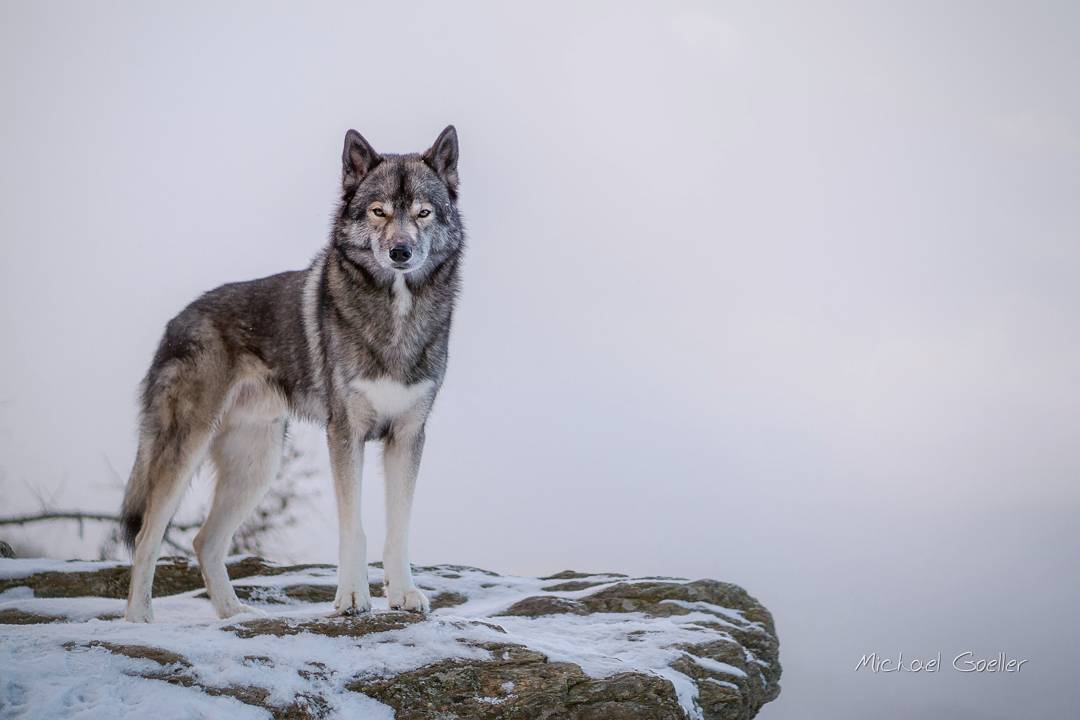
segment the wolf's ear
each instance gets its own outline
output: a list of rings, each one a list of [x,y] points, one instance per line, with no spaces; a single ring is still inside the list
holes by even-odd
[[[457,166],[458,158],[458,142],[456,130],[453,125],[448,125],[440,134],[431,148],[422,155],[424,162],[431,167],[447,186],[450,191],[451,197],[456,197],[458,182]]]
[[[382,159],[366,140],[354,129],[350,129],[346,133],[342,158],[343,166],[343,189],[347,192],[354,190],[365,177],[380,163]]]

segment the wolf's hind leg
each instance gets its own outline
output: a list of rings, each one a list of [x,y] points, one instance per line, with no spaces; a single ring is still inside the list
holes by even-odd
[[[229,580],[224,560],[236,530],[263,498],[280,468],[285,430],[284,417],[270,421],[254,420],[227,420],[211,445],[211,457],[216,470],[216,484],[211,509],[206,520],[194,540],[194,545],[211,602],[220,618],[226,618],[242,612],[260,612],[240,603]]]
[[[151,605],[152,588],[155,568],[164,534],[181,499],[191,476],[204,456],[209,439],[209,428],[198,430],[192,429],[182,434],[172,434],[162,441],[160,434],[148,442],[147,456],[152,457],[146,469],[150,491],[140,529],[136,538],[125,618],[132,622],[153,622],[153,615]]]

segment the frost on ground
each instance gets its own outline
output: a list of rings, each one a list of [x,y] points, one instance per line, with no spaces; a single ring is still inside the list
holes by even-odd
[[[545,578],[502,576],[476,568],[448,565],[416,568],[416,580],[432,600],[431,616],[388,610],[382,591],[382,568],[370,568],[375,611],[357,618],[331,617],[337,571],[331,566],[281,566],[253,557],[232,558],[229,566],[239,597],[267,614],[218,620],[206,598],[197,567],[182,559],[163,559],[156,572],[155,625],[135,625],[121,621],[129,569],[122,563],[0,559],[0,718],[320,718],[325,717],[423,719],[551,718],[653,720],[750,718],[779,692],[778,643],[770,613],[739,587],[720,582],[565,572]]]

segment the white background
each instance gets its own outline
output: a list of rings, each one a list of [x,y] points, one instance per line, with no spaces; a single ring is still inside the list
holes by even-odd
[[[577,569],[718,578],[742,584],[774,611],[782,643],[783,693],[762,718],[1067,717],[1080,706],[1074,656],[1080,644],[1077,515],[1080,505],[1080,289],[1080,13],[1075,3],[758,3],[468,4],[216,4],[4,2],[0,24],[0,243],[0,513],[35,510],[39,495],[61,505],[115,511],[134,451],[134,394],[165,322],[199,293],[221,283],[303,267],[324,241],[335,201],[343,132],[353,126],[384,151],[422,151],[448,122],[457,124],[470,244],[447,381],[431,421],[414,525],[414,561],[466,563],[517,574]],[[873,675],[853,670],[862,653],[874,651],[893,657],[974,652],[1031,659],[1020,675]],[[326,494],[282,545],[282,558],[334,559],[335,523]],[[98,537],[61,527],[8,537],[60,556],[94,556]],[[365,490],[373,558],[381,553],[381,482],[373,472]]]

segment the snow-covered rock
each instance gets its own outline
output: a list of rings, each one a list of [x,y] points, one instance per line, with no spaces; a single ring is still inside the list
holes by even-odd
[[[449,565],[415,568],[416,580],[432,600],[431,616],[388,610],[382,594],[382,568],[370,568],[375,611],[357,618],[331,617],[337,570],[325,565],[284,566],[245,556],[229,563],[238,595],[267,614],[218,620],[205,596],[197,567],[182,559],[165,559],[156,568],[155,625],[135,625],[121,621],[129,568],[121,563],[1,559],[0,570],[0,716],[33,718],[332,717],[420,719],[571,718],[579,720],[746,719],[779,694],[778,643],[770,613],[741,588],[722,582],[566,572],[544,578],[505,576],[470,567]]]

